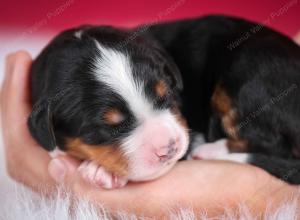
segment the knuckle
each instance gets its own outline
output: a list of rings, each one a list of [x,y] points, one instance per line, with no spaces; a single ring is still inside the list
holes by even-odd
[[[19,50],[19,51],[14,52],[7,55],[5,59],[6,66],[8,67],[12,67],[19,61],[29,61],[31,60],[31,56],[30,55],[27,51],[23,50]]]

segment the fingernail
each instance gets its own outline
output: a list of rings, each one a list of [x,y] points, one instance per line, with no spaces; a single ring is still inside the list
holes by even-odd
[[[67,172],[67,167],[64,162],[59,159],[55,158],[54,160],[53,158],[49,164],[48,170],[51,177],[58,183],[64,182],[63,181],[65,176]]]

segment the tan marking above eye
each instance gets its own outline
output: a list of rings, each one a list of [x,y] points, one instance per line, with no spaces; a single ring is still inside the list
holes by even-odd
[[[162,97],[166,96],[167,92],[167,88],[168,90],[166,83],[163,81],[161,80],[157,82],[154,87],[155,92],[157,96],[162,98]]]
[[[120,124],[123,120],[124,122],[124,116],[118,109],[114,108],[110,109],[106,112],[105,112],[103,117],[106,123],[110,125],[115,125]]]

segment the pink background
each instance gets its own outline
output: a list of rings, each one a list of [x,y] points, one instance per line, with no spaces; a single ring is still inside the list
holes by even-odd
[[[222,0],[158,0],[146,1],[142,0],[124,1],[110,0],[92,0],[88,1],[80,0],[28,0],[24,1],[18,0],[1,0],[0,26],[3,33],[3,29],[17,29],[35,34],[42,32],[56,32],[69,27],[87,23],[100,24],[111,24],[125,26],[130,26],[146,22],[160,21],[191,17],[214,13],[220,13],[239,16],[261,22],[269,18],[277,12],[284,6],[290,4],[287,10],[271,20],[270,25],[276,29],[291,36],[295,34],[300,28],[300,0]],[[60,11],[57,15],[53,14],[56,10]]]
[[[126,0],[88,0],[0,0],[0,83],[3,77],[5,56],[9,53],[22,49],[28,51],[34,58],[49,41],[55,35],[59,32],[64,29],[83,24],[108,24],[128,27],[143,23],[158,22],[183,18],[193,17],[210,14],[223,14],[239,16],[245,18],[255,21],[262,22],[267,21],[268,25],[292,37],[300,30],[300,0],[154,0],[150,1],[140,0],[134,0],[130,1]]]

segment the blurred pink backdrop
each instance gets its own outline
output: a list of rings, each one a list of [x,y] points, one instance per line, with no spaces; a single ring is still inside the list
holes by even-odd
[[[0,24],[0,29],[18,29],[26,32],[37,33],[45,31],[57,32],[63,29],[82,24],[90,23],[95,24],[108,24],[124,26],[131,26],[142,23],[149,22],[169,20],[198,16],[208,14],[217,13],[240,16],[254,21],[263,22],[269,19],[268,25],[292,37],[300,28],[300,0],[229,0],[225,1],[219,0],[153,0],[151,1],[137,0],[130,1],[126,0],[121,1],[113,0],[92,0],[88,1],[80,0],[28,0],[24,1],[18,0],[0,0],[1,5]]]
[[[142,23],[149,23],[162,22],[168,20],[187,18],[210,14],[224,14],[238,16],[255,21],[264,23],[269,26],[292,37],[300,30],[300,0],[210,0],[154,0],[150,1],[140,0],[124,1],[110,0],[14,0],[0,0],[0,83],[3,75],[5,56],[14,51],[22,49],[28,51],[34,58],[49,41],[55,35],[62,30],[82,24],[105,24],[130,27]]]

